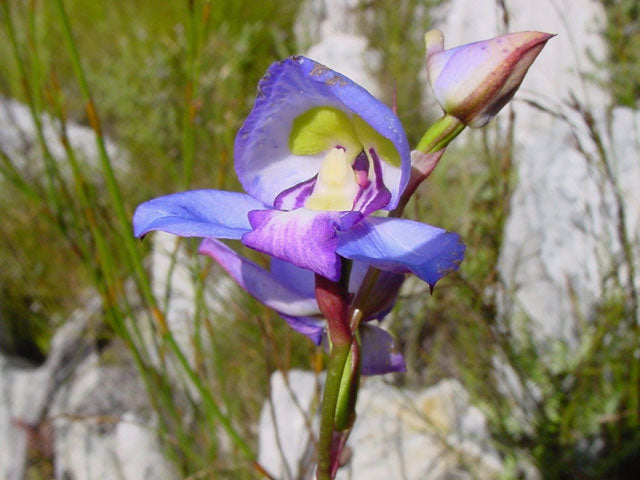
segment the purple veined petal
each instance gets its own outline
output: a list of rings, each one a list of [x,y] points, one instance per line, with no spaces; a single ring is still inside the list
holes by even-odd
[[[465,248],[458,235],[426,224],[405,219],[377,217],[369,217],[341,234],[339,238],[338,254],[350,259],[364,262],[383,270],[399,273],[413,273],[428,283],[432,289],[441,277],[457,269],[463,258]]]
[[[368,156],[371,160],[372,166],[372,178],[367,186],[360,190],[355,200],[353,209],[362,213],[365,217],[378,210],[385,208],[390,202],[391,198],[391,194],[384,184],[382,168],[380,160],[375,150],[371,149]]]
[[[280,312],[280,316],[285,320],[292,329],[308,337],[317,345],[321,345],[325,332],[325,322],[322,318],[302,317],[297,317],[285,315]]]
[[[278,210],[292,210],[303,207],[307,198],[312,194],[318,176],[314,176],[314,177],[298,184],[280,193],[274,201],[274,208]]]
[[[294,119],[314,107],[333,107],[350,115],[357,114],[379,134],[388,139],[399,153],[401,159],[400,174],[396,176],[394,185],[386,184],[393,196],[387,208],[394,208],[409,178],[410,170],[410,152],[408,142],[400,121],[388,107],[371,95],[363,88],[344,76],[305,57],[297,56],[275,63],[270,67],[258,86],[258,93],[254,107],[236,136],[235,145],[235,164],[238,177],[246,191],[267,205],[272,206],[280,193],[309,179],[316,175],[325,155],[301,156],[292,154],[288,145]]]
[[[232,239],[238,239],[251,228],[248,218],[248,211],[264,208],[263,204],[248,195],[243,193],[214,190],[194,190],[155,198],[138,206],[134,214],[133,221],[134,233],[137,238],[149,232],[158,230],[185,237],[210,237]]]
[[[319,310],[315,298],[303,294],[280,281],[269,272],[247,259],[243,257],[221,242],[213,239],[205,239],[200,246],[199,252],[212,258],[246,291],[268,307],[283,315],[303,317],[319,314]]]
[[[395,372],[402,372],[406,371],[406,367],[403,356],[398,350],[398,348],[391,334],[379,327],[369,324],[364,324],[360,327],[361,343],[361,349],[362,355],[361,359],[362,375],[377,375]]]
[[[291,211],[265,210],[257,210],[249,213],[249,219],[253,230],[243,235],[241,240],[243,244],[249,247],[319,274],[333,281],[338,281],[340,274],[340,260],[336,252],[338,241],[337,232],[351,228],[355,222],[361,220],[362,215],[357,212],[317,211],[303,208]]]

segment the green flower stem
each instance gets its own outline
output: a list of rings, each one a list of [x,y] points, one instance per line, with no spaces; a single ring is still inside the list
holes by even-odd
[[[433,124],[426,132],[416,146],[416,150],[426,153],[434,153],[443,149],[455,138],[462,132],[466,126],[464,123],[454,116],[446,114]]]
[[[403,211],[410,198],[418,187],[431,173],[435,168],[449,143],[454,139],[463,131],[466,126],[463,122],[454,116],[447,114],[430,126],[419,142],[416,148],[412,153],[411,166],[411,176],[409,181],[396,208],[388,214],[391,217],[398,218],[402,216]]]
[[[361,365],[360,340],[360,335],[356,332],[353,337],[348,357],[345,363],[339,391],[335,415],[335,429],[338,431],[344,431],[350,429],[355,419],[355,408],[359,386]]]
[[[320,430],[318,446],[318,460],[316,474],[317,480],[333,480],[332,469],[333,463],[332,459],[336,409],[344,370],[351,351],[351,344],[332,344],[327,369],[327,373],[321,405]]]
[[[317,480],[333,480],[338,467],[340,451],[354,418],[355,403],[359,383],[360,359],[359,336],[349,327],[352,323],[350,316],[361,316],[361,311],[350,312],[350,297],[347,286],[350,273],[350,262],[343,262],[340,281],[335,282],[316,274],[316,298],[320,309],[327,321],[327,327],[330,344],[330,350],[325,383],[320,412],[320,430],[318,446]]]

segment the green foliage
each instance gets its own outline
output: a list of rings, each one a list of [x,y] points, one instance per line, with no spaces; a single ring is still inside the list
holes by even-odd
[[[524,459],[535,465],[546,479],[585,478],[630,478],[630,472],[637,472],[640,448],[637,432],[640,415],[637,349],[640,333],[635,320],[638,308],[634,287],[626,283],[625,274],[609,276],[602,284],[603,296],[587,318],[575,317],[572,322],[581,326],[577,345],[568,345],[561,340],[549,338],[543,348],[536,326],[514,304],[513,293],[505,289],[498,272],[498,261],[516,173],[514,166],[509,117],[504,115],[480,133],[463,132],[461,146],[450,148],[437,168],[406,208],[407,215],[460,233],[467,246],[467,254],[456,277],[442,280],[430,299],[426,287],[417,286],[400,302],[394,313],[394,328],[405,342],[405,353],[410,369],[407,379],[410,384],[422,385],[444,377],[459,377],[488,417],[493,437],[511,469],[505,478],[518,478],[518,464]],[[592,129],[593,142],[603,145],[598,159],[584,159],[592,164],[600,163],[604,172],[610,172],[615,161],[605,147],[609,142]],[[634,258],[631,253],[624,256],[622,271],[633,271]],[[586,110],[579,110],[588,125],[591,118]],[[629,238],[620,238],[621,245],[629,245]],[[625,219],[610,218],[615,224]]]
[[[5,332],[0,331],[0,349],[11,354],[18,354],[36,362],[44,360],[52,330],[56,322],[52,313],[71,309],[78,301],[78,297],[72,293],[77,291],[78,283],[83,281],[78,263],[72,259],[64,268],[51,260],[52,250],[67,248],[64,240],[55,235],[51,235],[50,225],[40,217],[45,213],[41,209],[9,208],[10,200],[3,194],[0,205],[4,212],[3,232],[0,236],[0,249],[4,254],[0,256],[0,322],[4,323]],[[41,248],[46,241],[51,250]]]
[[[607,77],[605,83],[612,93],[617,104],[636,107],[640,96],[640,4],[635,0],[600,0],[605,10],[607,20],[606,25],[602,32],[603,37],[609,48],[607,61],[601,66],[605,69]]]
[[[191,281],[196,293],[187,344],[179,342],[167,328],[164,299],[155,297],[143,261],[149,242],[142,243],[132,238],[130,219],[135,205],[156,195],[190,187],[236,187],[231,163],[234,134],[253,103],[258,80],[272,61],[295,52],[291,29],[299,2],[291,0],[276,3],[251,0],[236,2],[187,1],[183,2],[85,2],[81,0],[1,2],[0,54],[7,60],[0,64],[0,92],[29,105],[38,137],[27,153],[0,152],[1,205],[7,225],[0,235],[1,334],[12,333],[12,353],[39,359],[45,355],[52,328],[78,306],[83,294],[100,295],[105,312],[96,342],[125,342],[147,388],[169,456],[183,476],[255,478],[253,429],[268,388],[267,381],[272,370],[308,365],[317,348],[294,335],[282,321],[256,303],[230,291],[225,313],[207,311],[206,290],[217,288],[224,273],[196,253],[196,242],[181,241],[177,245],[193,259]],[[98,157],[92,164],[69,145],[65,130],[69,119],[94,129]],[[105,149],[106,134],[128,155],[114,160]],[[44,136],[43,122],[53,121],[58,135]],[[62,138],[63,153],[53,143]],[[38,468],[29,473],[38,479]]]

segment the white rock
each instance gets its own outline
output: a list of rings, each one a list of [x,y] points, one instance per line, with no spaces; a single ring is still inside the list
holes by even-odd
[[[18,424],[24,414],[28,414],[28,408],[31,404],[30,400],[33,394],[34,387],[42,383],[42,379],[36,368],[23,362],[0,355],[0,446],[0,479],[13,480],[19,480],[23,478],[26,459],[27,441],[27,430]]]
[[[379,85],[373,74],[380,65],[380,56],[368,48],[368,39],[358,30],[355,11],[359,4],[358,0],[322,0],[306,2],[299,14],[295,29],[298,42],[311,45],[305,55],[345,75],[368,90],[373,95],[377,97],[382,92]]]
[[[589,320],[594,305],[602,296],[603,279],[620,258],[620,243],[616,237],[615,208],[611,187],[603,177],[600,167],[575,148],[575,137],[583,144],[590,156],[596,151],[579,116],[566,105],[570,97],[596,111],[598,125],[616,165],[617,177],[625,193],[626,210],[635,217],[628,221],[637,226],[638,196],[638,162],[637,121],[630,112],[617,109],[613,114],[614,139],[607,141],[606,108],[611,96],[594,82],[582,78],[581,74],[595,70],[591,57],[603,59],[606,49],[600,33],[606,18],[600,3],[586,0],[559,3],[552,1],[511,0],[507,2],[509,31],[538,30],[558,34],[550,40],[529,71],[513,103],[516,121],[514,157],[518,179],[505,229],[499,268],[507,293],[502,312],[508,317],[521,312],[533,321],[533,331],[542,350],[553,338],[575,346],[582,328],[579,319]],[[444,32],[447,48],[505,33],[502,12],[494,0],[454,0],[445,4],[440,12],[443,22],[437,26]],[[519,99],[531,100],[567,118],[559,119],[538,110]],[[628,233],[635,236],[638,232],[632,225]],[[467,138],[474,138],[474,132],[466,132]],[[506,118],[504,112],[496,119]]]
[[[133,480],[137,479],[170,480],[178,477],[173,468],[168,462],[159,444],[154,424],[142,423],[134,414],[125,414],[117,426],[115,433],[115,452],[124,478]]]
[[[276,371],[271,378],[271,397],[263,406],[260,417],[259,436],[259,463],[278,478],[289,480],[297,479],[301,471],[306,471],[308,476],[313,473],[313,438],[309,427],[312,423],[317,427],[317,418],[314,414],[314,405],[317,410],[319,390],[321,380],[310,372],[295,370],[287,372],[288,383],[282,372]]]
[[[193,319],[196,308],[196,290],[193,274],[190,267],[195,262],[185,251],[184,245],[180,245],[180,238],[163,232],[152,232],[153,248],[151,259],[152,290],[154,295],[161,303],[167,323],[174,337],[193,363],[194,357],[193,346]],[[154,349],[150,346],[149,351],[153,353]]]
[[[500,269],[508,285],[515,286],[517,307],[543,328],[535,331],[541,340],[548,336],[574,344],[584,327],[581,318],[589,322],[593,307],[602,299],[604,280],[613,273],[625,277],[624,261],[617,233],[617,210],[612,188],[603,175],[594,146],[584,134],[579,137],[593,156],[591,161],[573,147],[569,127],[559,120],[555,127],[531,140],[520,152],[519,183],[513,197],[511,214],[506,226]],[[613,111],[612,131],[616,133],[608,150],[627,216],[627,232],[633,245],[638,245],[640,170],[640,147],[628,138],[638,133],[640,114],[625,108],[618,108]],[[596,121],[601,131],[606,131],[606,122],[603,114]]]
[[[54,433],[55,475],[57,479],[73,478],[77,479],[168,480],[178,478],[174,468],[166,459],[157,438],[154,421],[147,404],[146,393],[132,365],[128,366],[121,365],[103,366],[97,354],[93,353],[78,368],[67,383],[60,388],[55,397],[50,414]]]
[[[455,380],[444,380],[419,392],[403,391],[386,384],[380,378],[372,378],[364,386],[359,396],[357,421],[348,443],[353,449],[353,456],[349,465],[340,472],[339,479],[355,478],[380,479],[398,478],[415,479],[440,479],[458,478],[497,479],[502,469],[500,458],[490,444],[484,416],[478,409],[470,405],[468,396],[463,387]]]
[[[0,98],[0,144],[3,150],[14,163],[15,167],[23,174],[30,176],[41,175],[44,171],[44,165],[42,151],[38,140],[37,129],[28,107],[14,100]],[[69,121],[66,126],[68,137],[82,167],[97,170],[99,166],[99,154],[93,129]],[[58,121],[47,114],[42,114],[41,119],[44,139],[53,157],[59,161],[59,167],[64,174],[70,175],[71,171],[67,161],[65,150],[60,138]],[[106,138],[105,145],[116,173],[122,173],[126,171],[127,161],[123,152],[114,145],[110,140]]]
[[[104,365],[87,339],[86,329],[92,316],[103,309],[98,296],[92,296],[83,310],[75,312],[56,333],[52,341],[50,351],[44,364],[38,368],[19,360],[0,356],[0,480],[23,480],[30,437],[33,432],[51,432],[51,437],[36,439],[52,450],[56,479],[68,479],[169,480],[177,477],[174,469],[166,460],[157,439],[154,420],[147,402],[147,396],[137,372],[131,363]]]
[[[44,420],[51,398],[68,370],[74,368],[77,361],[85,355],[86,342],[82,341],[83,332],[96,306],[96,302],[89,302],[86,306],[86,310],[77,312],[61,327],[52,340],[50,352],[45,363],[39,367],[31,365],[20,359],[6,357],[0,354],[0,446],[0,480],[21,480],[24,475],[28,443],[29,430],[38,428]]]
[[[385,383],[379,378],[370,378],[363,384],[358,401],[358,418],[347,444],[353,453],[348,464],[339,471],[337,479],[364,478],[371,480],[395,478],[417,479],[474,478],[489,479],[498,478],[502,469],[500,458],[490,444],[484,416],[478,409],[470,405],[468,396],[460,384],[452,380],[445,380],[420,392],[401,391]],[[263,407],[260,423],[259,462],[279,479],[313,478],[313,454],[309,426],[317,426],[318,391],[316,377],[312,372],[290,371],[289,376],[289,390],[280,371],[272,375],[271,386],[273,407],[267,402]]]

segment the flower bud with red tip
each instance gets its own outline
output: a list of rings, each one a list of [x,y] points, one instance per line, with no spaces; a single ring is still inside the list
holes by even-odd
[[[437,30],[431,30],[425,36],[427,55],[427,70],[429,81],[439,103],[445,112],[456,117],[466,125],[472,127],[482,127],[509,102],[521,84],[528,69],[549,39],[555,35],[540,32],[528,31],[508,34],[487,40],[476,42],[445,50],[443,34]]]

